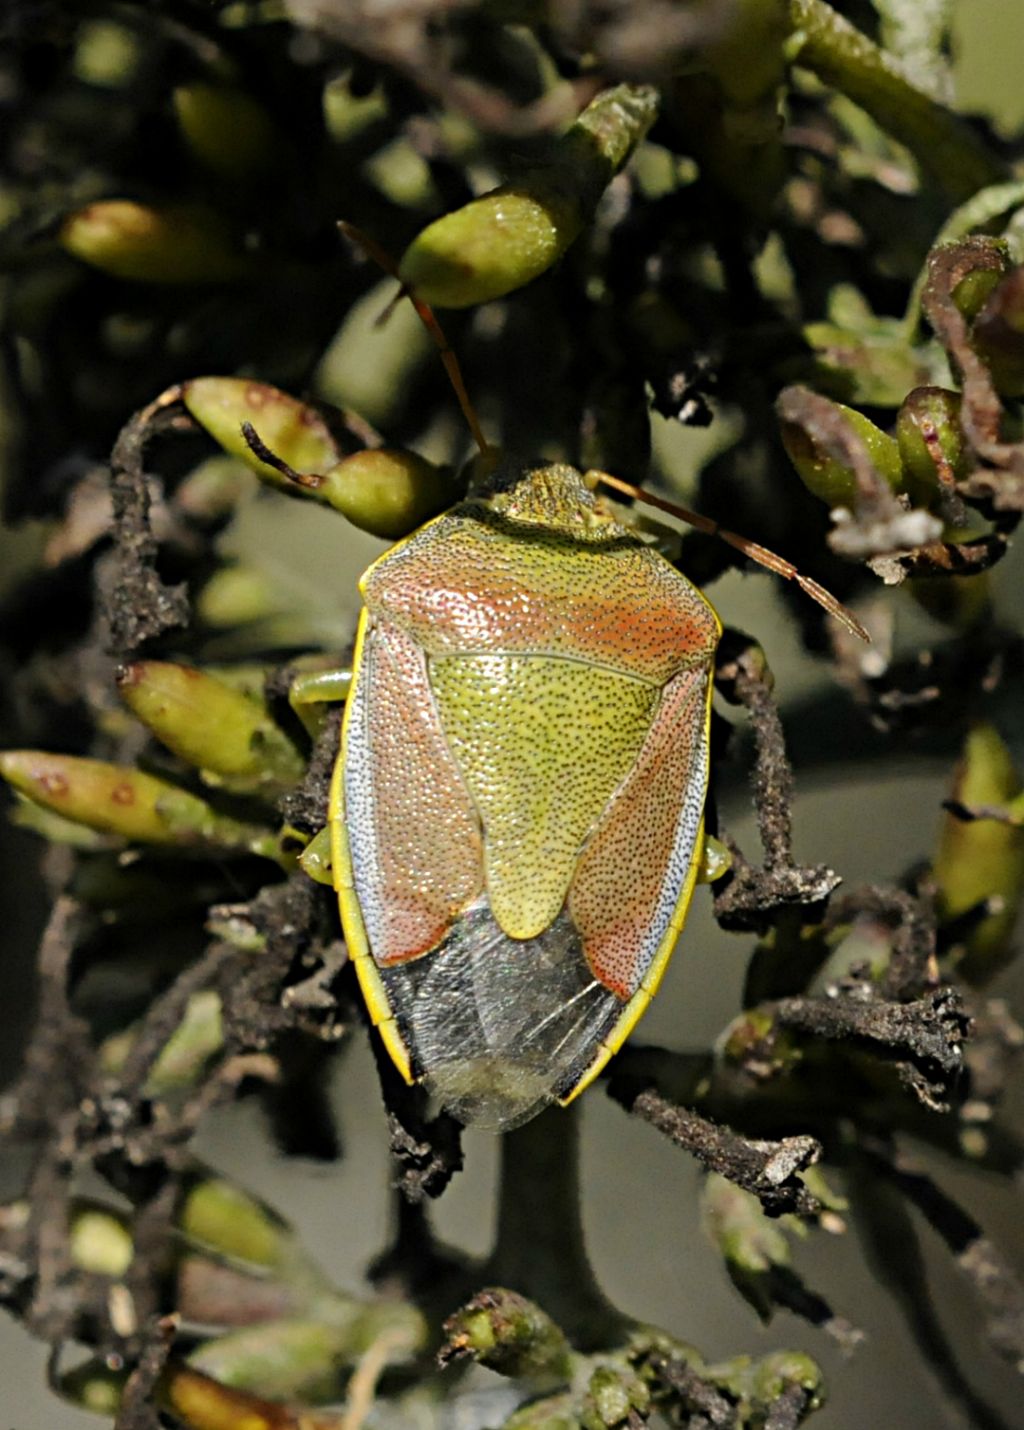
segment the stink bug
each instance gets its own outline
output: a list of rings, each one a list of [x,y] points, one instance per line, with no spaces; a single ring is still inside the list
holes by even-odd
[[[485,460],[469,496],[406,537],[371,565],[360,582],[363,603],[350,682],[336,686],[347,702],[329,804],[330,866],[347,943],[372,1020],[405,1080],[423,1083],[460,1120],[499,1130],[514,1127],[552,1101],[568,1103],[592,1081],[634,1028],[658,987],[686,914],[703,859],[713,661],[722,626],[702,593],[642,538],[599,508],[591,488],[599,481],[668,508],[803,586],[832,612],[856,625],[829,595],[770,552],[619,480],[559,463],[492,462],[454,360],[429,309],[410,294],[437,339]],[[245,438],[258,458],[309,487],[320,479],[288,469],[247,425]],[[330,698],[321,675],[301,698]],[[313,871],[325,841],[317,840],[305,867]]]
[[[364,604],[330,805],[332,862],[345,934],[370,1012],[396,1065],[408,1080],[422,1079],[459,1118],[498,1128],[514,1126],[552,1099],[566,1103],[590,1082],[638,1021],[657,987],[685,917],[702,853],[712,662],[721,627],[710,604],[670,563],[597,508],[579,473],[569,466],[504,463],[473,494],[372,564],[360,584]]]

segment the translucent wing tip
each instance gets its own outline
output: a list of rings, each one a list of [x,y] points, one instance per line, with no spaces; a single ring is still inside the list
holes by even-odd
[[[448,1112],[468,1126],[494,1132],[507,1132],[525,1123],[553,1101],[551,1078],[536,1070],[498,1057],[484,1057],[465,1061],[453,1061],[434,1068],[425,1081],[426,1088]]]

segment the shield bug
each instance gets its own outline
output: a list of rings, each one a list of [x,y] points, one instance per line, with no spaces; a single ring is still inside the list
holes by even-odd
[[[460,1120],[499,1130],[519,1125],[550,1101],[568,1103],[587,1086],[622,1044],[652,999],[682,927],[703,857],[713,663],[722,626],[706,597],[643,538],[600,508],[592,488],[600,481],[675,512],[802,585],[836,614],[847,616],[829,595],[770,552],[615,478],[554,462],[481,462],[482,473],[465,498],[399,542],[370,566],[359,584],[363,602],[329,806],[330,865],[346,939],[371,1018],[404,1079],[421,1082]],[[411,295],[436,336],[485,459],[490,457],[455,363],[428,308]],[[307,486],[318,478],[290,471],[247,426],[245,436],[257,456]],[[320,676],[311,698],[325,698]]]
[[[598,509],[580,474],[568,465],[505,462],[472,495],[378,559],[360,582],[364,603],[330,806],[332,862],[344,929],[371,1015],[403,1076],[423,1080],[460,1119],[500,1128],[520,1122],[549,1100],[567,1101],[581,1091],[622,1043],[656,990],[687,910],[702,850],[712,662],[721,627],[711,605],[663,557]]]

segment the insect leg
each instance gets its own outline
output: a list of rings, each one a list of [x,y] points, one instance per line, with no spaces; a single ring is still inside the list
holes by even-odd
[[[294,678],[289,689],[288,697],[291,707],[311,736],[315,738],[323,719],[324,711],[322,707],[328,704],[346,702],[352,684],[352,670],[345,667],[325,670],[304,672]]]

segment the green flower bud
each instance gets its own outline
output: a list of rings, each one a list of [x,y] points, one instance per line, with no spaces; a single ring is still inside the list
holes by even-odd
[[[570,1392],[564,1392],[532,1401],[515,1411],[503,1424],[503,1430],[580,1430],[580,1421],[575,1411],[574,1398]]]
[[[700,50],[695,64],[715,75],[731,103],[745,108],[773,95],[785,77],[787,58],[784,47],[792,29],[789,0],[738,0],[726,13],[724,32]]]
[[[249,422],[262,442],[285,464],[302,473],[322,473],[335,465],[343,455],[322,416],[315,409],[271,385],[243,378],[225,377],[204,377],[190,380],[182,385],[182,400],[193,417],[229,453],[245,462],[262,480],[293,493],[304,493],[280,471],[257,457],[243,435],[242,425]]]
[[[196,600],[196,614],[204,625],[220,630],[226,630],[279,615],[287,609],[286,600],[266,575],[256,567],[237,563],[217,570],[204,585]]]
[[[906,489],[915,505],[930,506],[943,485],[948,486],[966,476],[969,468],[969,458],[960,424],[961,397],[959,393],[933,386],[921,386],[913,389],[903,401],[897,417],[896,440],[906,479]]]
[[[273,1279],[292,1289],[296,1306],[308,1307],[310,1312],[334,1325],[346,1327],[358,1355],[366,1346],[366,1337],[376,1334],[375,1306],[367,1307],[338,1293],[300,1243],[291,1227],[280,1215],[239,1186],[213,1174],[202,1173],[193,1177],[179,1206],[177,1222],[181,1235],[205,1256],[228,1261],[235,1270],[243,1270],[263,1280]],[[407,1308],[403,1307],[398,1318],[401,1325]],[[384,1309],[389,1312],[396,1308],[388,1304]]]
[[[173,506],[191,521],[206,524],[216,524],[231,516],[240,501],[251,488],[251,477],[238,460],[227,454],[216,454],[199,463],[174,491]]]
[[[195,668],[167,662],[139,661],[119,669],[117,678],[120,695],[133,714],[179,757],[199,769],[207,782],[241,792],[276,791],[296,783],[303,773],[304,761],[296,748],[271,718],[264,703],[253,699],[213,676]]]
[[[558,260],[583,229],[605,188],[646,134],[657,114],[657,92],[651,87],[620,85],[598,96],[557,143],[548,166],[526,172],[517,183],[505,185],[440,218],[423,230],[407,249],[399,267],[402,279],[425,301],[439,307],[465,307],[495,299],[533,280]]]
[[[124,1219],[107,1208],[97,1204],[82,1202],[74,1206],[71,1218],[69,1248],[73,1262],[81,1270],[113,1278],[121,1278],[130,1266],[133,1255],[132,1239]]]
[[[122,1394],[129,1370],[111,1367],[102,1358],[95,1357],[71,1370],[61,1374],[57,1382],[57,1389],[61,1397],[80,1408],[89,1412],[110,1417],[116,1416],[120,1407]]]
[[[970,323],[977,317],[1010,267],[1009,247],[1005,239],[977,236],[970,241],[974,246],[975,260],[973,265],[954,287],[951,294],[954,304]]]
[[[705,1230],[723,1258],[731,1280],[762,1320],[769,1320],[775,1305],[772,1284],[772,1269],[791,1265],[791,1248],[780,1219],[768,1219],[757,1198],[715,1172],[705,1179],[701,1193],[702,1217]]]
[[[988,899],[997,905],[965,934],[957,968],[969,982],[982,984],[1005,963],[1024,888],[1024,826],[986,817],[965,821],[950,811],[944,816],[933,871],[938,890],[938,912],[944,922],[958,918]],[[1021,799],[1022,780],[999,733],[989,724],[978,724],[969,732],[954,780],[952,797],[960,805],[1006,807]]]
[[[780,1351],[767,1355],[752,1363],[748,1393],[755,1407],[768,1407],[780,1398],[790,1387],[799,1386],[808,1396],[808,1410],[820,1408],[825,1402],[825,1386],[821,1370],[809,1356],[794,1351]]]
[[[189,999],[183,1019],[168,1039],[152,1068],[145,1084],[145,1092],[150,1096],[160,1096],[195,1083],[208,1060],[223,1047],[222,1008],[219,994],[213,990],[202,990]],[[120,1072],[136,1040],[136,1028],[129,1028],[107,1037],[99,1047],[100,1066],[106,1075],[115,1076]]]
[[[77,29],[73,67],[75,77],[84,83],[106,89],[120,89],[130,84],[137,74],[143,51],[141,36],[128,25],[109,19],[83,20]]]
[[[584,1430],[610,1430],[629,1424],[633,1411],[643,1415],[649,1410],[651,1397],[648,1388],[641,1378],[625,1366],[603,1365],[597,1367],[591,1376],[581,1409],[580,1423]]]
[[[263,106],[247,93],[232,86],[197,81],[175,88],[172,97],[174,111],[183,136],[197,158],[209,168],[229,179],[247,179],[272,166],[281,153],[280,140],[272,120]]]
[[[102,832],[117,835],[132,841],[189,848],[213,847],[235,852],[260,852],[274,858],[272,837],[267,832],[219,814],[206,802],[175,785],[128,766],[120,766],[97,760],[29,750],[0,753],[0,776],[27,797],[73,821]]]
[[[325,1306],[322,1319],[283,1319],[238,1329],[211,1340],[189,1356],[189,1364],[227,1387],[250,1391],[270,1399],[297,1400],[309,1403],[337,1398],[341,1393],[344,1370],[387,1336],[393,1361],[405,1359],[426,1340],[426,1325],[420,1313],[410,1305],[399,1303],[366,1306],[339,1298],[334,1304]]]
[[[11,823],[19,827],[31,830],[52,843],[65,844],[84,852],[104,851],[112,846],[108,837],[62,816],[51,809],[46,809],[29,798],[16,791],[16,803],[10,815]]]
[[[258,1397],[250,1392],[226,1387],[190,1366],[174,1365],[164,1373],[161,1385],[161,1399],[169,1410],[193,1430],[321,1430],[321,1417]]]
[[[853,469],[817,446],[812,435],[804,426],[784,421],[780,424],[783,443],[793,465],[808,490],[831,507],[852,508],[856,502],[857,482]],[[904,489],[904,476],[897,442],[882,431],[859,412],[840,403],[833,403],[834,408],[841,413],[848,426],[863,444],[872,463],[893,491],[898,492]]]
[[[354,453],[323,474],[322,483],[314,494],[344,515],[357,527],[374,535],[391,540],[407,535],[429,518],[438,514],[450,505],[456,493],[450,472],[412,453],[394,449],[376,448]]]
[[[295,1255],[295,1238],[287,1223],[270,1208],[240,1188],[224,1179],[213,1176],[202,1176],[192,1184],[180,1206],[178,1217],[179,1230],[194,1244],[257,1269],[278,1270]]]
[[[299,1400],[311,1404],[341,1397],[346,1359],[347,1331],[312,1320],[285,1320],[239,1329],[210,1340],[188,1356],[188,1364],[226,1387],[246,1391],[275,1400]]]
[[[563,1332],[540,1307],[519,1294],[504,1288],[490,1288],[480,1292],[444,1323],[445,1343],[439,1355],[443,1363],[470,1356],[489,1368],[509,1377],[545,1382],[567,1380],[570,1370],[571,1352]]]
[[[69,215],[60,226],[59,241],[69,253],[96,268],[123,280],[164,284],[219,283],[249,277],[255,269],[253,259],[238,250],[218,213],[196,206],[153,207],[128,200],[99,200]]]

